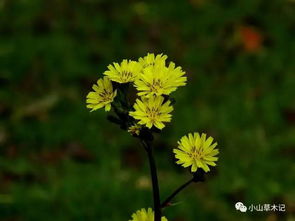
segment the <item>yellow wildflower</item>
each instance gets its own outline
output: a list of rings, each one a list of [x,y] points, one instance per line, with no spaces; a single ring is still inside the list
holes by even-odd
[[[105,107],[105,111],[109,111],[111,108],[111,103],[114,99],[117,94],[117,90],[113,91],[113,89],[111,81],[106,77],[102,78],[100,78],[97,82],[97,86],[95,83],[92,87],[94,91],[88,93],[87,97],[86,98],[87,108],[93,109],[90,111],[93,111],[103,107]]]
[[[141,64],[143,68],[145,68],[149,66],[160,65],[165,65],[165,62],[167,58],[167,55],[159,54],[155,56],[153,53],[148,53],[145,57],[141,58],[138,59],[140,60],[138,60],[140,64]]]
[[[131,221],[154,221],[154,213],[152,209],[150,208],[147,209],[149,210],[143,209],[137,211],[133,214],[132,215],[132,219],[128,220]],[[162,216],[161,219],[161,221],[168,221],[166,217]]]
[[[171,61],[168,67],[162,65],[148,66],[142,70],[142,74],[139,77],[135,82],[135,86],[138,91],[138,96],[145,96],[149,97],[154,95],[158,96],[163,95],[167,95],[176,90],[180,86],[186,85],[186,79],[188,78],[184,77],[185,72],[179,67],[175,67],[175,64]]]
[[[103,73],[110,78],[110,80],[120,83],[125,83],[132,82],[137,78],[139,74],[142,69],[142,67],[138,62],[124,59],[121,63],[122,64],[117,63],[113,63],[113,65],[108,65],[108,70]]]
[[[135,111],[129,112],[129,115],[138,120],[140,121],[138,123],[142,125],[146,125],[146,127],[150,128],[154,126],[160,129],[164,128],[165,126],[163,122],[170,122],[171,120],[171,116],[170,112],[172,112],[173,108],[170,104],[169,100],[164,103],[164,97],[161,96],[157,97],[153,97],[147,98],[137,99],[135,105],[134,103],[134,107]]]
[[[191,171],[196,172],[198,168],[202,168],[206,172],[210,171],[208,165],[212,166],[216,166],[215,162],[219,159],[215,156],[219,153],[219,150],[214,148],[217,146],[217,141],[212,145],[213,140],[212,136],[206,139],[206,134],[202,133],[202,136],[198,133],[189,133],[188,136],[183,136],[178,143],[178,149],[174,149],[173,151],[175,154],[176,159],[178,159],[177,164],[182,164],[183,167],[187,167],[191,166]]]
[[[132,126],[131,125],[128,129],[128,132],[132,134],[133,135],[137,135],[137,137],[140,133],[140,131],[142,127],[141,125],[136,124]]]

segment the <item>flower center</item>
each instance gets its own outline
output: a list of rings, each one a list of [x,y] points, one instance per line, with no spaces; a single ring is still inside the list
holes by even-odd
[[[112,100],[113,99],[113,95],[112,91],[107,91],[105,88],[103,91],[99,93],[100,99],[101,97],[100,102],[108,102]]]
[[[151,92],[155,92],[155,93],[159,92],[159,90],[163,88],[163,85],[161,80],[159,79],[153,79],[153,81],[151,85],[150,84],[150,88]]]
[[[133,73],[128,71],[122,71],[121,74],[121,80],[124,82],[126,82],[130,80],[130,78],[134,77],[133,76]]]
[[[160,114],[159,109],[155,107],[150,108],[148,107],[147,106],[146,112],[148,116],[149,119],[154,123],[157,119]]]
[[[191,157],[196,160],[200,160],[203,156],[203,152],[200,150],[198,150],[194,147],[193,146],[192,152],[189,153],[190,157]]]
[[[145,68],[149,66],[154,66],[155,64],[155,62],[150,62],[148,63],[143,65],[144,69]]]

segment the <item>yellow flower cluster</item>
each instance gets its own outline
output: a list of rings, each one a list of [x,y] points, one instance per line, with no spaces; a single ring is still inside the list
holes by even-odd
[[[171,121],[171,113],[173,109],[169,100],[168,95],[175,91],[178,87],[186,85],[187,78],[184,76],[185,72],[179,67],[178,67],[172,62],[166,65],[167,56],[162,54],[156,55],[149,53],[145,57],[137,59],[139,61],[133,61],[124,59],[121,63],[113,63],[108,66],[108,70],[104,72],[105,77],[103,79],[99,79],[97,85],[92,86],[94,91],[89,93],[87,96],[87,107],[93,111],[105,107],[106,112],[111,109],[111,104],[114,100],[117,94],[117,90],[113,90],[112,81],[120,84],[131,83],[136,88],[139,99],[137,99],[133,107],[135,111],[130,111],[129,115],[139,122],[137,123],[150,129],[154,126],[159,129],[163,129],[166,123]],[[139,135],[140,128],[132,126],[128,130],[133,134]]]
[[[132,215],[132,219],[128,221],[154,221],[154,213],[152,209],[150,208],[147,209],[149,210],[143,209],[137,211],[133,214]],[[161,221],[168,221],[166,217],[162,216],[164,217],[161,217]]]
[[[108,119],[114,123],[119,124],[122,129],[126,130],[132,135],[140,138],[142,142],[152,140],[153,136],[153,132],[157,132],[156,128],[161,130],[165,127],[165,123],[171,122],[173,108],[171,102],[170,94],[178,89],[178,87],[186,85],[187,78],[181,67],[177,67],[174,62],[166,63],[167,56],[162,54],[155,55],[148,53],[146,56],[135,61],[125,59],[120,63],[115,63],[108,65],[108,69],[104,73],[104,77],[100,78],[92,88],[94,90],[88,93],[86,99],[87,107],[92,111],[103,108],[107,111],[113,109],[116,116],[109,116]],[[186,168],[190,167],[191,172],[195,173],[192,181],[196,181],[195,177],[196,173],[199,168],[204,171],[198,171],[202,173],[210,171],[209,166],[215,166],[218,159],[219,150],[216,149],[217,143],[214,143],[212,138],[203,133],[190,133],[186,136],[183,136],[178,142],[178,147],[173,150],[176,159],[176,163],[181,165]],[[150,207],[148,210],[144,209],[139,210],[134,213],[129,221],[154,221],[155,214]],[[136,89],[136,95],[139,97],[135,99],[134,104],[130,105],[130,96],[127,95],[130,84]],[[161,221],[168,221],[165,217],[161,217]]]

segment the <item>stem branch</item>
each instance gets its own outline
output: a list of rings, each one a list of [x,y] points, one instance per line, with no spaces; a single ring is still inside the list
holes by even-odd
[[[191,179],[182,185],[173,192],[161,205],[161,209],[162,208],[169,206],[170,203],[173,198],[181,191],[191,184],[194,180],[194,178]]]

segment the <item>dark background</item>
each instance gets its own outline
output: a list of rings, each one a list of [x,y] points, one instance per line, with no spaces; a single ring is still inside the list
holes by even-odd
[[[178,89],[173,95],[176,99],[172,121],[156,139],[155,144],[162,199],[175,188],[190,177],[188,170],[175,165],[172,150],[181,136],[193,131],[206,132],[218,141],[220,152],[217,169],[209,173],[206,183],[192,185],[178,196],[176,206],[168,208],[163,212],[170,221],[217,220],[231,221],[240,220],[294,220],[295,202],[294,186],[295,106],[294,91],[295,85],[294,68],[295,46],[295,2],[291,0],[264,1],[260,0],[235,1],[229,0],[121,1],[96,0],[0,0],[0,176],[0,220],[89,220],[112,221],[128,220],[137,209],[152,207],[152,201],[148,167],[144,152],[138,141],[106,120],[106,114],[102,109],[91,113],[86,109],[85,98],[91,87],[113,61],[120,61],[124,58],[135,59],[150,52],[168,54],[168,61],[174,61],[187,72],[188,85]],[[242,213],[235,210],[234,204],[240,200],[247,206],[261,204],[286,204],[286,212],[252,212]]]

